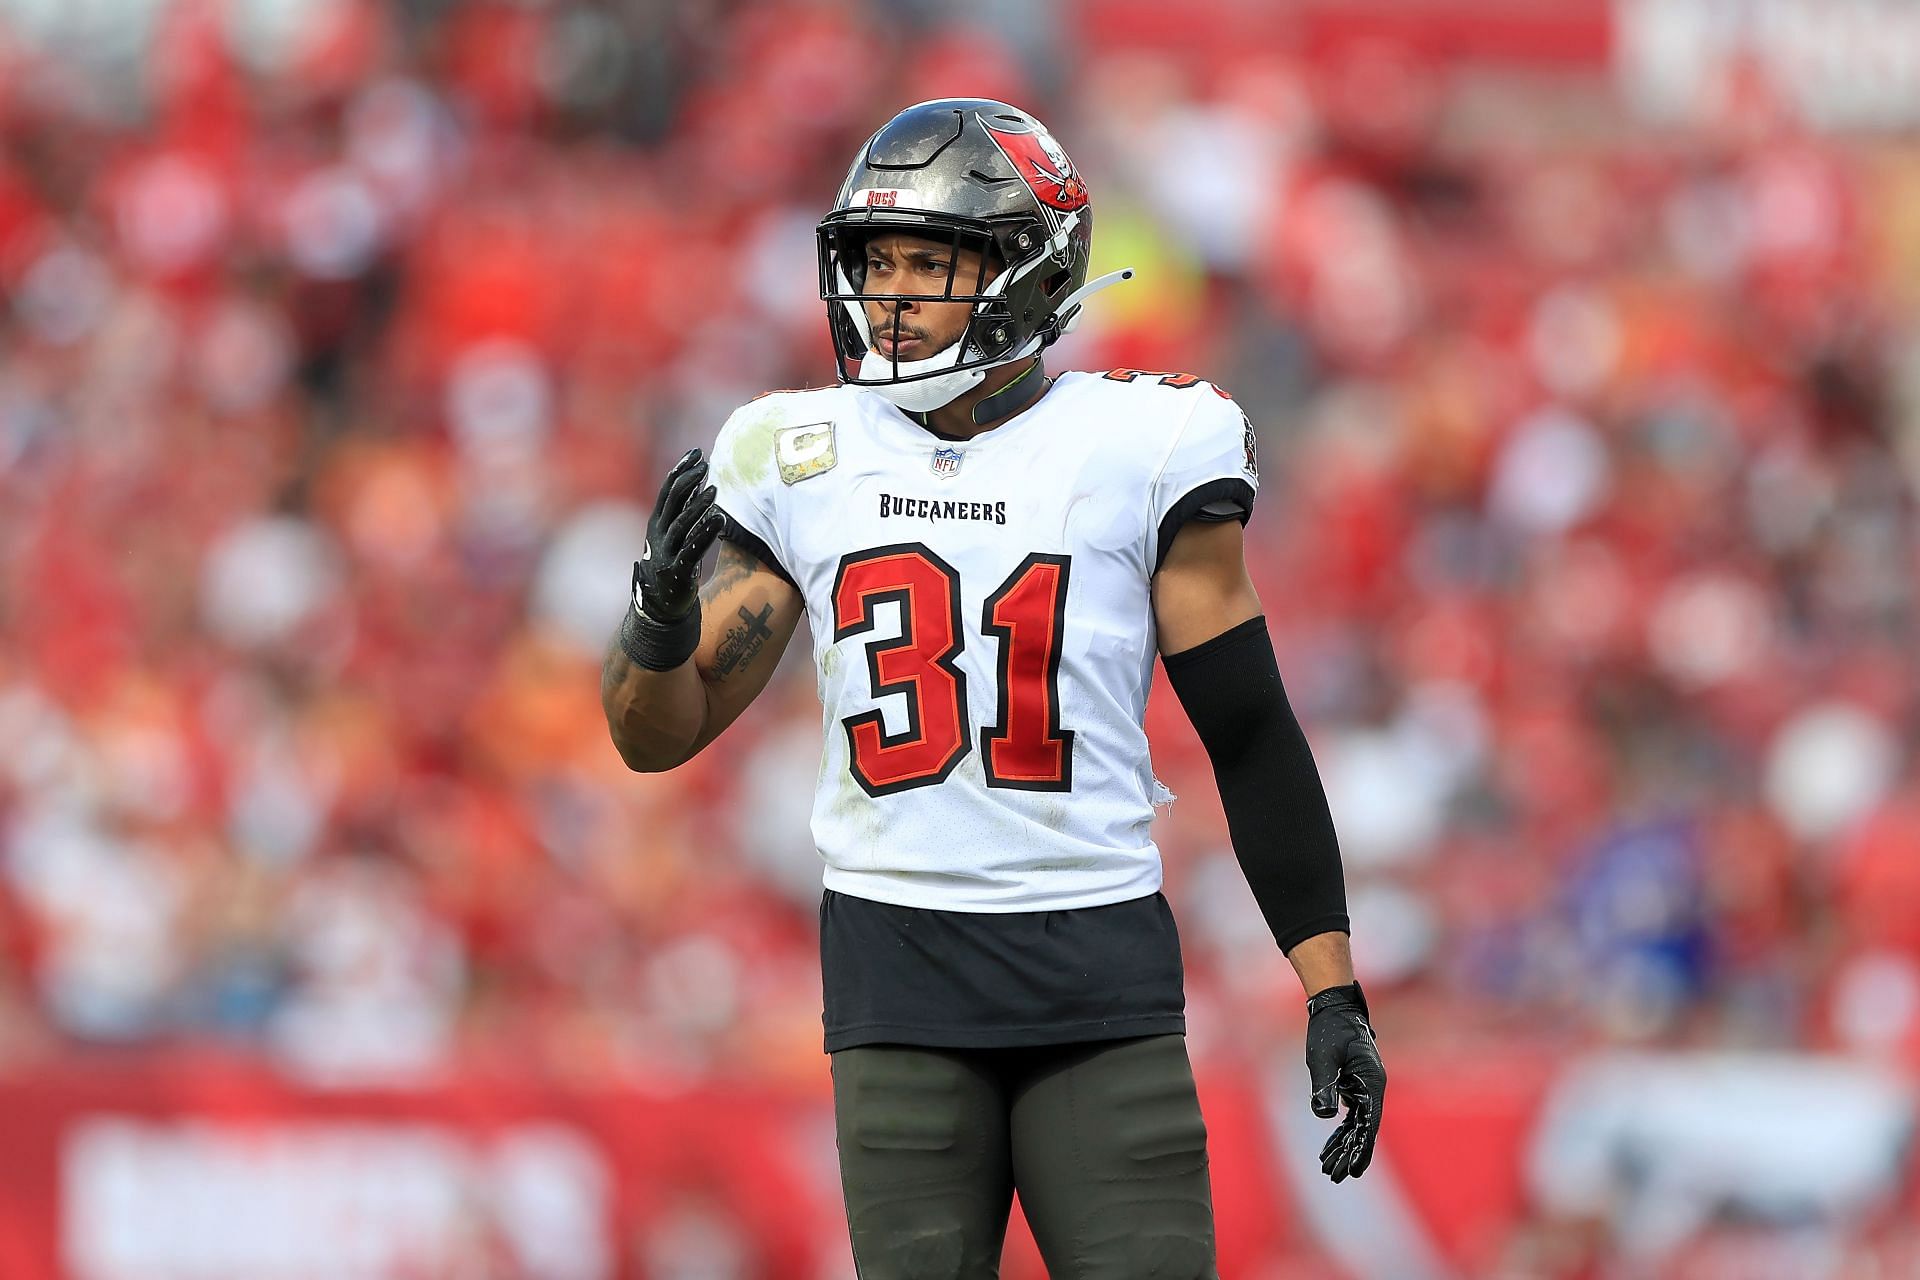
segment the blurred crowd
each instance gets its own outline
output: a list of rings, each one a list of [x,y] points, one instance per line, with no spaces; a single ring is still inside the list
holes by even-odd
[[[629,775],[606,739],[596,681],[661,469],[757,391],[832,379],[811,231],[860,140],[901,105],[950,92],[1008,98],[1042,116],[1088,175],[1097,211],[1095,272],[1133,264],[1141,280],[1102,297],[1051,366],[1192,369],[1232,390],[1260,428],[1264,485],[1248,544],[1290,692],[1314,743],[1343,840],[1360,969],[1399,1054],[1458,1044],[1835,1049],[1920,1070],[1920,546],[1911,494],[1920,459],[1920,167],[1911,138],[1812,134],[1760,76],[1731,76],[1685,125],[1639,126],[1603,77],[1461,71],[1374,43],[1322,60],[1280,46],[1222,50],[1203,67],[1129,43],[1102,6],[971,5],[963,25],[930,6],[811,0],[724,4],[138,0],[72,7],[0,2],[0,1067],[157,1047],[263,1055],[310,1080],[412,1080],[492,1065],[595,1078],[820,1077],[815,858],[805,828],[821,728],[803,643],[749,716],[696,762],[667,777]],[[1149,709],[1158,771],[1181,796],[1156,827],[1187,952],[1197,1052],[1296,1055],[1299,993],[1239,879],[1198,744],[1164,695]]]

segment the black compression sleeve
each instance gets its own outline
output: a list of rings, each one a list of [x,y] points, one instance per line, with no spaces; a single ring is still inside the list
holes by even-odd
[[[1325,791],[1306,740],[1286,696],[1263,617],[1255,617],[1198,646],[1163,658],[1169,680],[1210,756],[1235,851],[1258,904],[1283,953],[1311,936],[1330,931],[1349,932],[1342,865]]]

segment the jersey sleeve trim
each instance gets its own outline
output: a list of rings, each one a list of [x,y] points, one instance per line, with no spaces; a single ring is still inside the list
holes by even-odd
[[[735,544],[751,554],[770,570],[789,584],[799,588],[797,583],[765,541],[746,528],[728,512],[722,509],[724,521],[719,537]]]
[[[1207,522],[1236,519],[1244,526],[1250,518],[1255,496],[1254,487],[1244,479],[1228,477],[1204,482],[1189,491],[1175,502],[1160,522],[1157,530],[1154,572],[1159,572],[1170,550],[1174,537],[1185,524],[1196,519]]]

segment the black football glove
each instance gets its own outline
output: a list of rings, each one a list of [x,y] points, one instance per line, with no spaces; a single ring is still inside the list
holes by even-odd
[[[1321,1151],[1321,1168],[1336,1183],[1363,1174],[1370,1164],[1381,1121],[1386,1074],[1376,1046],[1365,999],[1358,983],[1322,990],[1308,1001],[1306,1052],[1312,1087],[1311,1105],[1315,1116],[1330,1118],[1338,1114],[1341,1100],[1347,1104],[1347,1113]]]
[[[716,489],[707,483],[708,465],[698,449],[688,451],[666,475],[649,524],[641,559],[635,563],[633,574],[633,602],[621,631],[621,646],[636,664],[652,670],[668,670],[683,664],[697,646],[699,633],[698,598],[700,562],[722,528],[724,515],[716,506]]]

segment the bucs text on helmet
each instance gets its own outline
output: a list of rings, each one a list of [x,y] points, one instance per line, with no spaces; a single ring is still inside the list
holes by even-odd
[[[904,409],[923,412],[944,405],[979,383],[987,370],[1036,354],[1070,327],[1088,293],[1132,275],[1126,270],[1087,285],[1093,213],[1086,185],[1065,152],[1036,118],[1008,104],[986,99],[942,99],[909,106],[863,144],[817,232],[820,281],[842,382],[873,389]],[[886,230],[947,242],[955,256],[963,246],[979,252],[982,266],[971,281],[948,276],[944,295],[864,294],[866,241]],[[926,359],[907,361],[875,351],[864,302],[948,301],[972,304],[970,319],[957,343]]]

